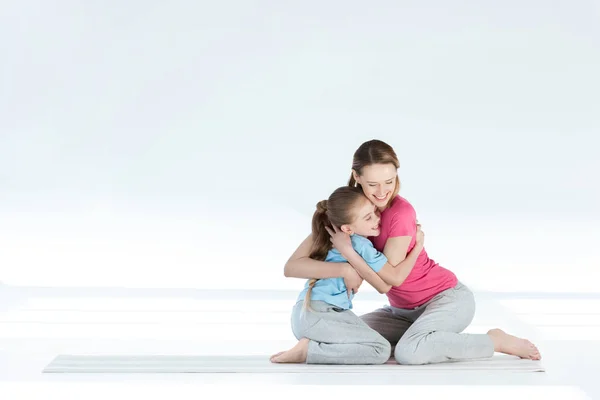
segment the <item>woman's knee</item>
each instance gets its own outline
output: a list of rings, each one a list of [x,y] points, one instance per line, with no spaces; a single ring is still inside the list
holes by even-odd
[[[475,315],[476,309],[476,304],[474,295],[469,289],[465,287],[462,292],[460,297],[457,311],[455,315],[456,320],[459,324],[463,325],[463,329],[467,327],[473,320]]]
[[[428,363],[427,359],[415,349],[413,349],[399,345],[395,347],[394,358],[398,364],[409,365],[419,365]]]
[[[416,340],[409,341],[401,339],[395,348],[394,353],[394,357],[397,363],[407,365],[419,365],[431,362],[431,353],[424,344],[418,345],[420,341]]]

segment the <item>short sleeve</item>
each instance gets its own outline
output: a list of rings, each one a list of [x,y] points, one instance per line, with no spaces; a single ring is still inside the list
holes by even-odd
[[[392,217],[390,224],[390,228],[388,238],[404,236],[414,236],[416,229],[416,220],[414,219],[410,209],[406,208],[397,211]]]
[[[381,252],[377,250],[370,244],[362,246],[358,249],[358,253],[365,261],[373,271],[378,272],[381,270],[388,260],[386,256]]]

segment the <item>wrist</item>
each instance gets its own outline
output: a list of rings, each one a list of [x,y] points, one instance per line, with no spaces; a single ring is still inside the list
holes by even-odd
[[[341,264],[341,275],[343,278],[347,278],[350,277],[351,272],[353,272],[353,267],[347,262],[343,263],[339,263]]]
[[[348,246],[339,250],[341,255],[345,258],[347,259],[350,257],[352,257],[355,252],[352,246]]]

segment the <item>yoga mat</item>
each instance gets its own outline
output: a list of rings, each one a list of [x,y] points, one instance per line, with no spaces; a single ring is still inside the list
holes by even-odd
[[[486,359],[474,361],[461,361],[422,365],[399,365],[392,359],[383,365],[352,365],[276,364],[270,363],[268,356],[232,356],[150,355],[59,355],[42,371],[46,373],[383,373],[398,373],[414,371],[479,371],[486,370],[520,372],[543,372],[544,369],[540,361],[522,360],[517,357],[501,355]]]

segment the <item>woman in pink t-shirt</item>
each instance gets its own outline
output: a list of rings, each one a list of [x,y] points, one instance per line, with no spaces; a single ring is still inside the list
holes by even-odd
[[[495,351],[535,360],[541,359],[539,351],[531,342],[508,334],[499,329],[493,329],[484,334],[471,334],[461,333],[472,321],[475,311],[475,303],[473,293],[455,277],[452,272],[442,267],[430,258],[425,250],[410,252],[415,246],[417,223],[415,210],[407,200],[398,195],[400,186],[398,174],[399,162],[393,148],[380,140],[372,140],[362,144],[354,154],[350,186],[360,186],[365,194],[379,210],[381,219],[379,236],[370,238],[376,249],[384,253],[391,265],[378,272],[376,278],[392,286],[387,293],[390,305],[367,314],[361,317],[367,324],[388,340],[395,349],[394,356],[399,364],[420,364],[435,363],[453,360],[467,360],[491,357]],[[355,265],[365,261],[355,255],[348,235],[338,230],[332,234],[332,242],[345,258],[352,261],[354,265],[346,263],[329,263],[308,258],[311,240],[310,236],[300,245],[285,265],[284,276],[308,279],[319,279],[343,277],[348,290],[356,292],[363,280],[354,267],[365,272],[364,265]]]

